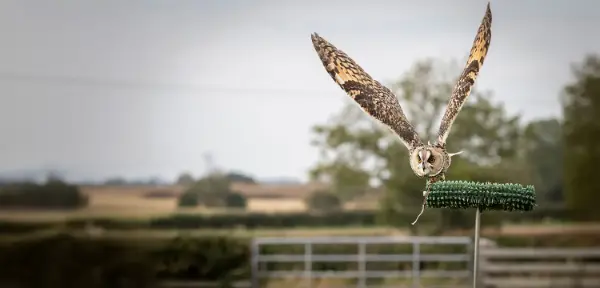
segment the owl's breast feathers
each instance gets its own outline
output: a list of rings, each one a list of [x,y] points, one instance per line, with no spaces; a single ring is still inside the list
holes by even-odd
[[[432,177],[428,177],[427,180],[426,186],[428,186],[432,184],[440,181],[444,181],[445,179],[445,172],[443,172],[437,175]]]

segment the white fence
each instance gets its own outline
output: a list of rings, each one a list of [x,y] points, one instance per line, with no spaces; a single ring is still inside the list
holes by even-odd
[[[447,285],[436,284],[436,287],[461,287],[470,281],[472,273],[472,240],[468,237],[422,237],[391,236],[387,237],[313,237],[291,238],[286,237],[268,238],[258,238],[253,241],[252,248],[252,288],[264,287],[261,280],[269,280],[287,278],[298,279],[298,283],[304,283],[303,287],[317,287],[314,282],[324,279],[344,279],[356,283],[352,287],[364,288],[369,287],[423,287],[422,282],[429,280],[439,283],[452,283]],[[355,263],[355,269],[343,271],[317,269],[313,263]],[[300,253],[292,254],[266,254],[261,250],[272,246],[297,246]],[[384,245],[395,247],[404,246],[410,252],[378,254],[369,252],[369,247]],[[342,246],[355,246],[357,253],[347,254],[333,254],[322,252],[314,251],[316,247],[327,248]],[[431,246],[455,246],[462,252],[452,253],[422,253],[421,249],[424,245]],[[455,269],[435,270],[422,269],[427,262],[448,263],[454,263]],[[290,269],[273,271],[268,269],[268,263],[290,263]],[[388,269],[367,267],[369,262],[374,263],[384,263]],[[390,266],[396,266],[396,269],[389,269]],[[299,263],[303,269],[298,269]],[[331,283],[325,287],[331,287]],[[369,284],[373,282],[378,284]]]
[[[316,288],[335,287],[330,285],[313,285],[321,279],[343,279],[349,282],[342,287],[472,287],[472,243],[469,237],[330,237],[308,238],[280,238],[256,238],[252,246],[252,279],[235,283],[229,287],[252,288],[266,287],[263,282],[285,279],[297,279],[294,285],[283,284],[283,288],[309,287]],[[600,248],[507,248],[487,247],[480,247],[479,287],[484,288],[576,288],[600,287]],[[404,253],[376,254],[369,252],[369,246],[384,245],[411,246],[410,252]],[[421,246],[441,246],[454,245],[463,246],[464,253],[446,253],[438,254],[422,253]],[[340,246],[345,245],[356,245],[356,253],[348,254],[333,254],[316,251],[316,247],[322,245]],[[165,282],[160,287],[177,288],[224,287],[217,283],[187,282]],[[353,263],[356,268],[346,271],[318,271],[316,263]],[[265,253],[261,248],[292,244],[300,247],[297,254],[289,254]],[[383,271],[369,268],[369,262],[397,263],[402,268]],[[461,264],[462,269],[444,269],[428,270],[423,264],[428,262],[444,263],[454,265]],[[268,263],[291,264],[289,269],[272,271],[268,269]],[[382,282],[372,285],[369,280],[380,279],[388,280],[391,278],[406,280],[400,283],[388,284]],[[444,280],[435,282],[427,281],[435,278]]]
[[[600,248],[577,249],[573,248],[547,248],[541,249],[535,248],[488,248],[480,250],[482,287],[492,287],[496,288],[509,287],[513,288],[518,287],[528,288],[539,287],[581,287],[600,287]]]

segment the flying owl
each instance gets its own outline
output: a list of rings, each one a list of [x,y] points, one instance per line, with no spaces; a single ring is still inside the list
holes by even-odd
[[[367,113],[387,126],[397,134],[402,142],[408,148],[411,169],[419,177],[427,177],[428,184],[438,181],[443,180],[450,165],[452,156],[460,153],[447,153],[446,148],[446,141],[452,125],[468,97],[475,81],[486,57],[491,40],[492,13],[488,2],[485,14],[479,27],[464,69],[452,91],[452,93],[441,122],[435,143],[424,144],[405,115],[396,97],[391,90],[375,80],[368,74],[346,54],[315,33],[311,35],[314,47],[326,70],[337,84]],[[425,200],[428,192],[424,192]]]

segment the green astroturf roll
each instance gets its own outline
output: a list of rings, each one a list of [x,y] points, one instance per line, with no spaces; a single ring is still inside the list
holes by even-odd
[[[481,212],[488,210],[517,211],[531,211],[536,205],[536,198],[534,186],[531,185],[525,186],[519,184],[505,183],[507,184],[463,181],[439,181],[430,185],[425,207],[434,208],[467,209],[468,208],[479,208]]]

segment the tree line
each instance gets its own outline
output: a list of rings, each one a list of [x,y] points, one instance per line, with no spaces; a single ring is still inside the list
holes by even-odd
[[[74,184],[70,184],[58,178],[49,178],[43,185],[33,182],[8,182],[0,185],[0,207],[9,208],[58,209],[73,209],[85,207],[88,203],[88,196],[81,192],[80,187]],[[250,177],[237,173],[212,173],[196,180],[195,181],[189,174],[185,173],[179,177],[179,185],[187,186],[182,194],[178,196],[178,206],[184,208],[203,206],[209,208],[226,208],[245,209],[247,205],[247,198],[241,193],[232,189],[232,182],[243,182],[254,183]],[[341,201],[334,195],[320,191],[316,191],[306,198],[307,206],[320,211],[328,211],[341,209]],[[146,192],[143,197],[159,198],[172,197],[173,193],[159,189]]]
[[[70,184],[58,179],[48,179],[44,184],[40,184],[32,182],[16,183],[5,183],[0,186],[0,208],[33,208],[56,209],[71,209],[85,207],[88,203],[88,197],[81,192],[78,186]]]

